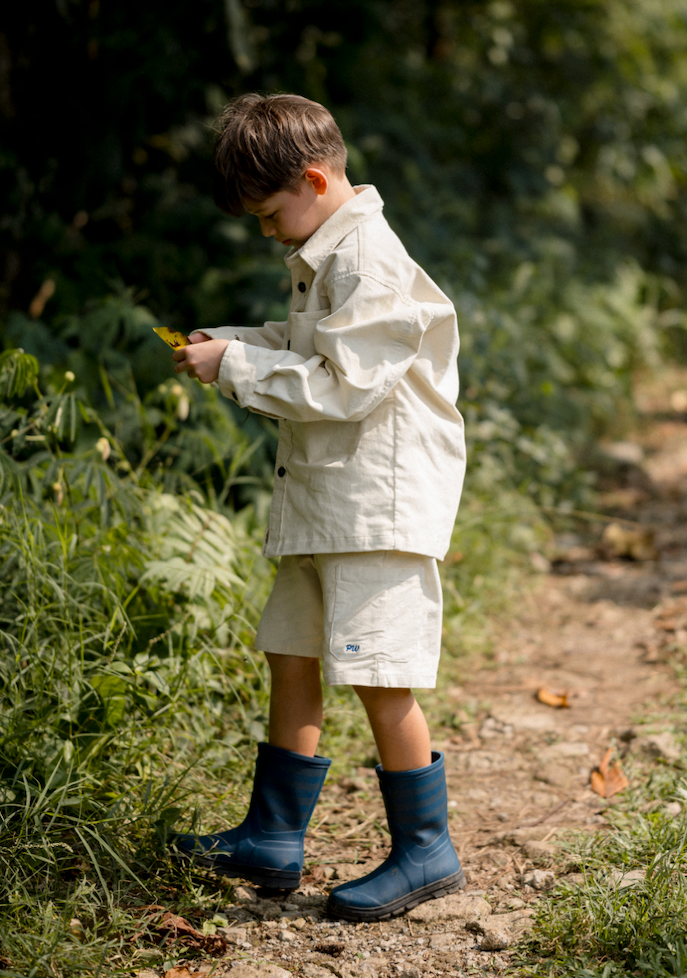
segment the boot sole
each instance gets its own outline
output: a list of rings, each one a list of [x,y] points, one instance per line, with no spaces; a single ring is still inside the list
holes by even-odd
[[[186,853],[179,849],[179,855],[184,859],[200,867],[208,869],[221,876],[244,879],[258,886],[270,889],[294,890],[299,887],[301,880],[301,872],[281,870],[237,864],[217,858],[200,854]]]
[[[327,912],[330,916],[358,922],[368,922],[382,920],[398,916],[420,904],[431,899],[435,899],[448,895],[464,888],[466,884],[466,878],[462,869],[454,874],[432,884],[429,884],[387,904],[369,908],[360,908],[345,906],[340,907],[329,899],[327,906]]]

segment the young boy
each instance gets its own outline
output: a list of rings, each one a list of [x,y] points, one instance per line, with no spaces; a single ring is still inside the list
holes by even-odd
[[[381,761],[377,769],[393,843],[389,857],[373,874],[334,888],[328,900],[331,914],[367,922],[398,914],[421,902],[460,889],[466,881],[447,831],[447,805],[443,755],[431,751],[427,723],[410,687],[434,687],[440,650],[442,605],[436,561],[446,554],[461,491],[465,462],[462,418],[456,408],[458,337],[454,306],[408,254],[382,215],[383,202],[372,186],[352,187],[345,174],[346,150],[339,130],[326,108],[296,95],[250,95],[237,98],[222,114],[215,160],[218,177],[217,202],[232,216],[247,212],[258,218],[262,232],[286,246],[293,291],[288,320],[257,327],[219,327],[191,334],[192,345],[175,351],[176,369],[211,384],[243,407],[280,420],[275,486],[263,553],[282,560],[256,635],[256,647],[266,653],[271,673],[269,743],[259,745],[251,803],[245,821],[234,830],[207,836],[176,835],[176,848],[205,866],[270,887],[297,888],[303,864],[303,838],[330,762],[316,755],[322,720],[321,664],[327,685],[351,684],[367,712]]]

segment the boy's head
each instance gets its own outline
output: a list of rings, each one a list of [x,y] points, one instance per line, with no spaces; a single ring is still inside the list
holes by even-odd
[[[234,216],[245,213],[247,202],[259,203],[281,191],[298,194],[309,166],[320,164],[335,176],[344,179],[347,155],[343,138],[331,114],[321,105],[300,96],[290,94],[265,96],[247,93],[232,101],[226,108],[218,121],[219,135],[215,152],[216,181],[215,198],[222,210]]]

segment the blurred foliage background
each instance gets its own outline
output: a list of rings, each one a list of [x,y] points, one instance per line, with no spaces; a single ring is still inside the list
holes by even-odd
[[[375,182],[386,201],[386,213],[410,250],[453,297],[461,312],[463,403],[469,416],[479,454],[493,440],[500,476],[550,497],[547,485],[574,491],[556,434],[573,450],[617,417],[633,367],[654,357],[665,341],[684,352],[686,85],[686,6],[683,0],[587,0],[463,2],[272,0],[203,0],[197,4],[55,0],[39,8],[6,11],[0,51],[1,193],[6,210],[2,223],[1,339],[38,356],[42,367],[72,368],[95,408],[109,410],[99,367],[116,377],[115,403],[135,388],[141,401],[170,375],[168,362],[148,327],[153,318],[183,330],[224,322],[258,323],[285,313],[288,285],[278,246],[261,239],[256,225],[223,217],[210,200],[213,121],[228,98],[247,90],[300,92],[331,107],[348,142],[352,180]],[[266,439],[252,462],[263,476],[275,432],[250,417],[243,426],[250,440]],[[141,432],[132,421],[126,449],[135,456]]]
[[[225,218],[211,200],[213,123],[226,100],[245,91],[297,91],[330,107],[347,139],[351,179],[376,184],[386,202],[386,215],[407,246],[457,304],[462,336],[460,405],[467,421],[471,468],[445,573],[447,652],[456,654],[482,635],[479,624],[506,592],[503,575],[518,574],[546,542],[552,516],[594,505],[593,447],[599,438],[619,437],[632,417],[631,386],[635,371],[685,353],[687,266],[687,0],[228,0],[164,1],[47,0],[42,5],[11,5],[0,21],[0,649],[0,947],[33,975],[79,974],[117,948],[126,957],[147,940],[133,907],[164,889],[176,902],[214,900],[164,857],[166,832],[204,804],[209,827],[228,827],[237,813],[254,742],[266,731],[266,678],[250,642],[274,569],[259,553],[271,487],[276,428],[172,371],[171,356],[150,328],[159,323],[183,330],[229,322],[255,324],[287,314],[289,281],[278,244],[261,239],[256,221]],[[324,751],[365,761],[371,748],[349,698],[331,689]],[[76,949],[68,928],[73,915],[98,921]]]

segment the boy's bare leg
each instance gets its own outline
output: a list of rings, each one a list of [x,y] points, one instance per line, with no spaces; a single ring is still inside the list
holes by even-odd
[[[425,718],[410,689],[354,686],[354,690],[360,698],[366,710],[384,771],[401,771],[418,769],[431,764],[430,736]]]
[[[269,741],[270,745],[312,757],[316,751],[322,726],[322,690],[320,676],[320,660],[316,658],[266,653],[271,673],[271,683],[269,725]]]

